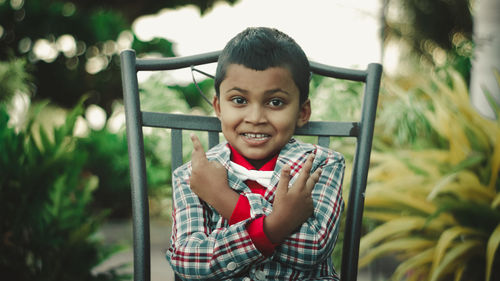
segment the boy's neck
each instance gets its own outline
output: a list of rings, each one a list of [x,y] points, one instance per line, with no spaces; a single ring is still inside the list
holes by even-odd
[[[250,170],[273,171],[277,162],[278,154],[270,156],[270,157],[264,159],[258,160],[248,159],[246,158],[235,150],[229,143],[228,146],[230,148],[231,152],[231,161],[232,161]]]

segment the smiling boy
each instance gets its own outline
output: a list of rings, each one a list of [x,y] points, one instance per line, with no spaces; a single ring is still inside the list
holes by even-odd
[[[339,153],[314,145],[299,142],[292,137],[296,128],[307,124],[311,114],[311,106],[308,98],[309,76],[309,63],[302,49],[288,36],[274,29],[264,28],[248,28],[229,41],[219,58],[215,81],[216,95],[213,101],[214,111],[221,122],[222,132],[226,141],[205,152],[196,136],[192,135],[193,147],[192,161],[173,172],[173,227],[171,245],[167,252],[167,257],[175,272],[185,280],[339,280],[331,262],[331,253],[335,245],[343,203],[341,189],[344,170],[344,159]]]

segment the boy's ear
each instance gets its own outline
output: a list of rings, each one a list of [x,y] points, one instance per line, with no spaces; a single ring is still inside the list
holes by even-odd
[[[220,120],[220,105],[219,100],[216,94],[213,99],[212,104],[216,115]]]
[[[299,111],[299,115],[296,123],[297,127],[301,127],[306,124],[309,120],[311,115],[311,106],[310,101],[308,98],[301,106]]]

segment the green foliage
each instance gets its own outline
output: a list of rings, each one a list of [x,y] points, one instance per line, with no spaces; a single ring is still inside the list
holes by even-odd
[[[198,86],[202,92],[205,97],[207,98],[210,103],[204,100],[204,99],[200,92],[194,83],[191,83],[185,86],[177,85],[173,86],[169,86],[170,89],[182,93],[183,97],[189,106],[192,108],[196,107],[203,108],[208,112],[213,112],[211,105],[212,99],[215,94],[214,87],[214,81],[211,79],[207,79],[202,81],[198,82]]]
[[[33,125],[36,117],[42,106],[37,107],[25,130],[19,132],[7,126],[8,118],[4,105],[0,105],[0,168],[0,212],[2,216],[0,223],[0,271],[3,277],[9,280],[116,280],[121,278],[113,270],[98,276],[92,275],[91,270],[119,248],[104,245],[95,238],[96,230],[105,217],[105,213],[91,214],[88,207],[92,199],[92,194],[97,186],[97,178],[83,169],[88,155],[86,151],[75,150],[75,140],[72,136],[73,128],[77,117],[83,111],[80,105],[67,116],[66,123],[50,132],[43,127]]]
[[[389,46],[393,43],[400,45],[402,50],[400,66],[404,63],[408,64],[410,69],[417,65],[424,68],[445,67],[452,67],[461,73],[468,82],[470,74],[473,44],[473,19],[472,6],[477,1],[465,0],[384,0],[382,38],[384,45]]]
[[[431,125],[424,115],[424,111],[432,109],[432,102],[418,89],[407,90],[401,87],[398,81],[393,81],[387,77],[386,78],[381,91],[385,98],[383,103],[379,103],[379,121],[384,125],[378,127],[382,129],[376,142],[376,146],[392,145],[403,146],[410,146],[417,148],[440,145],[440,139],[438,134],[433,130]]]
[[[160,112],[177,112],[188,113],[190,107],[186,100],[183,91],[182,93],[183,86],[168,86],[165,82],[165,78],[161,73],[150,76],[146,82],[141,83],[139,91],[140,91],[141,106],[145,111]]]
[[[150,41],[146,42],[139,40],[135,35],[133,40],[131,48],[137,52],[140,53],[158,53],[163,54],[167,53],[169,55],[173,55],[172,47],[172,43],[162,38],[155,38]],[[159,50],[163,50],[160,53]]]
[[[393,85],[394,81],[386,79],[385,87],[388,91],[381,97],[381,110],[376,128],[376,136],[388,136],[377,140],[378,145],[373,153],[365,202],[365,220],[375,227],[361,239],[360,266],[365,266],[375,259],[388,255],[399,258],[400,263],[390,280],[498,280],[500,276],[499,268],[500,220],[500,182],[498,178],[500,170],[500,123],[485,119],[470,105],[466,83],[457,72],[449,69],[445,75],[430,74],[410,77],[409,81],[398,80],[399,86]],[[406,123],[404,116],[409,110],[409,106],[401,106],[399,115],[390,103],[407,105],[411,95],[418,113],[421,131],[408,131],[406,139],[397,139],[398,131],[407,131],[411,123]],[[393,114],[385,114],[389,108]]]
[[[92,130],[87,137],[78,139],[75,151],[84,151],[89,152],[86,160],[83,166],[84,170],[96,176],[99,180],[98,186],[94,193],[94,198],[91,204],[92,208],[96,210],[110,210],[110,217],[117,218],[129,218],[132,212],[131,207],[130,172],[126,134],[122,131],[117,133],[113,133],[105,129],[97,131]],[[169,163],[166,163],[169,154],[163,153],[158,150],[161,148],[160,142],[162,138],[161,137],[145,135],[145,149],[148,187],[150,195],[154,197],[170,183]]]
[[[28,85],[28,81],[31,77],[25,70],[26,61],[19,59],[15,59],[10,61],[0,61],[0,103],[4,103],[10,100],[10,98],[14,95],[16,91],[29,92]]]
[[[89,19],[90,27],[94,32],[95,40],[98,42],[104,42],[107,40],[115,40],[122,31],[128,28],[127,22],[123,15],[115,11],[99,8],[90,15]]]
[[[360,115],[363,89],[363,84],[359,82],[346,81],[334,79],[330,79],[313,76],[314,78],[311,84],[310,94],[312,113],[311,120],[322,120],[351,121],[360,119]]]
[[[139,41],[132,31],[132,24],[139,16],[156,13],[164,8],[171,8],[189,4],[197,5],[202,12],[213,6],[216,0],[207,1],[197,0],[187,2],[178,0],[161,1],[145,0],[141,1],[123,0],[98,1],[92,0],[77,1],[45,0],[31,0],[29,1],[0,1],[0,60],[6,60],[12,57],[25,59],[34,69],[32,73],[37,89],[33,99],[40,100],[48,99],[60,106],[71,108],[76,105],[82,96],[91,94],[92,103],[98,104],[110,113],[113,101],[123,98],[119,68],[119,52],[124,48],[133,48],[139,56],[146,54],[160,54],[165,57],[173,56],[172,44],[164,39],[156,38],[148,42]],[[56,52],[55,56],[46,59],[37,57],[33,49],[39,40],[44,40]],[[72,52],[63,52],[57,42],[63,36],[73,39],[77,49]],[[223,0],[232,4],[236,0]],[[94,64],[93,70],[87,69]]]
[[[156,73],[148,78],[145,82],[141,83],[140,88],[141,107],[146,111],[163,112],[190,113],[189,112],[194,109],[199,109],[205,114],[212,114],[213,110],[211,105],[212,99],[215,94],[213,87],[214,84],[213,79],[207,79],[198,81],[198,84],[203,94],[211,103],[205,101],[194,83],[190,83],[185,85],[170,85],[164,81],[168,79],[168,74],[162,73]],[[189,70],[184,70],[187,74]]]
[[[91,131],[88,137],[78,139],[75,151],[82,151],[89,152],[87,159],[84,164],[84,169],[94,175],[99,179],[98,187],[94,193],[94,199],[91,205],[95,210],[103,210],[110,209],[112,217],[129,217],[131,213],[130,184],[128,155],[126,138],[124,134],[114,134],[104,129],[99,131]]]

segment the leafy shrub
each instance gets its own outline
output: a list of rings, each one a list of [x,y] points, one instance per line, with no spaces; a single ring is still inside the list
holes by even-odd
[[[498,179],[500,164],[500,123],[484,119],[470,105],[466,83],[457,73],[450,71],[444,76],[411,77],[416,86],[406,88],[396,87],[386,78],[386,87],[389,91],[382,101],[382,111],[387,110],[387,103],[400,99],[404,104],[411,98],[417,101],[418,118],[411,123],[401,116],[405,115],[409,105],[392,114],[381,113],[377,128],[380,136],[382,132],[397,137],[377,139],[377,150],[373,153],[365,204],[365,218],[377,226],[362,238],[360,266],[366,265],[375,259],[388,255],[396,256],[401,262],[392,276],[392,280],[500,280],[499,246],[500,242],[500,183]],[[422,131],[407,131],[408,126],[415,126]],[[402,141],[396,136],[407,136],[407,142]]]
[[[77,150],[89,152],[84,165],[85,170],[97,176],[99,180],[98,186],[94,193],[94,199],[91,204],[93,209],[98,210],[110,210],[110,218],[129,218],[132,212],[131,207],[130,172],[126,134],[123,131],[116,133],[111,132],[106,129],[96,131],[92,130],[88,136],[77,141]],[[150,196],[154,198],[163,194],[162,189],[170,190],[167,186],[170,182],[169,163],[165,163],[163,159],[170,155],[157,151],[160,146],[161,137],[147,135],[145,141],[145,149],[147,170],[147,177]]]
[[[0,102],[5,102],[12,98],[16,91],[29,92],[28,81],[30,79],[30,75],[25,71],[25,61],[21,59],[16,59],[9,62],[0,61]]]
[[[92,198],[92,194],[97,186],[97,177],[84,171],[84,165],[88,155],[86,151],[75,150],[75,140],[72,136],[75,120],[82,110],[79,106],[69,114],[64,125],[56,128],[50,133],[43,127],[36,128],[33,124],[37,115],[29,119],[26,129],[19,132],[7,126],[9,118],[4,105],[0,104],[0,212],[2,216],[0,223],[0,271],[5,280],[116,280],[120,278],[114,270],[95,276],[90,271],[119,248],[112,246],[104,246],[95,236],[96,230],[105,217],[106,213],[92,214],[88,208]]]
[[[131,213],[131,202],[129,168],[126,139],[124,134],[114,134],[104,129],[99,131],[92,130],[87,137],[78,139],[76,151],[83,151],[90,152],[84,164],[84,169],[93,174],[100,180],[94,194],[94,199],[91,203],[93,209],[98,210],[102,210],[109,209],[111,217],[129,217]]]

